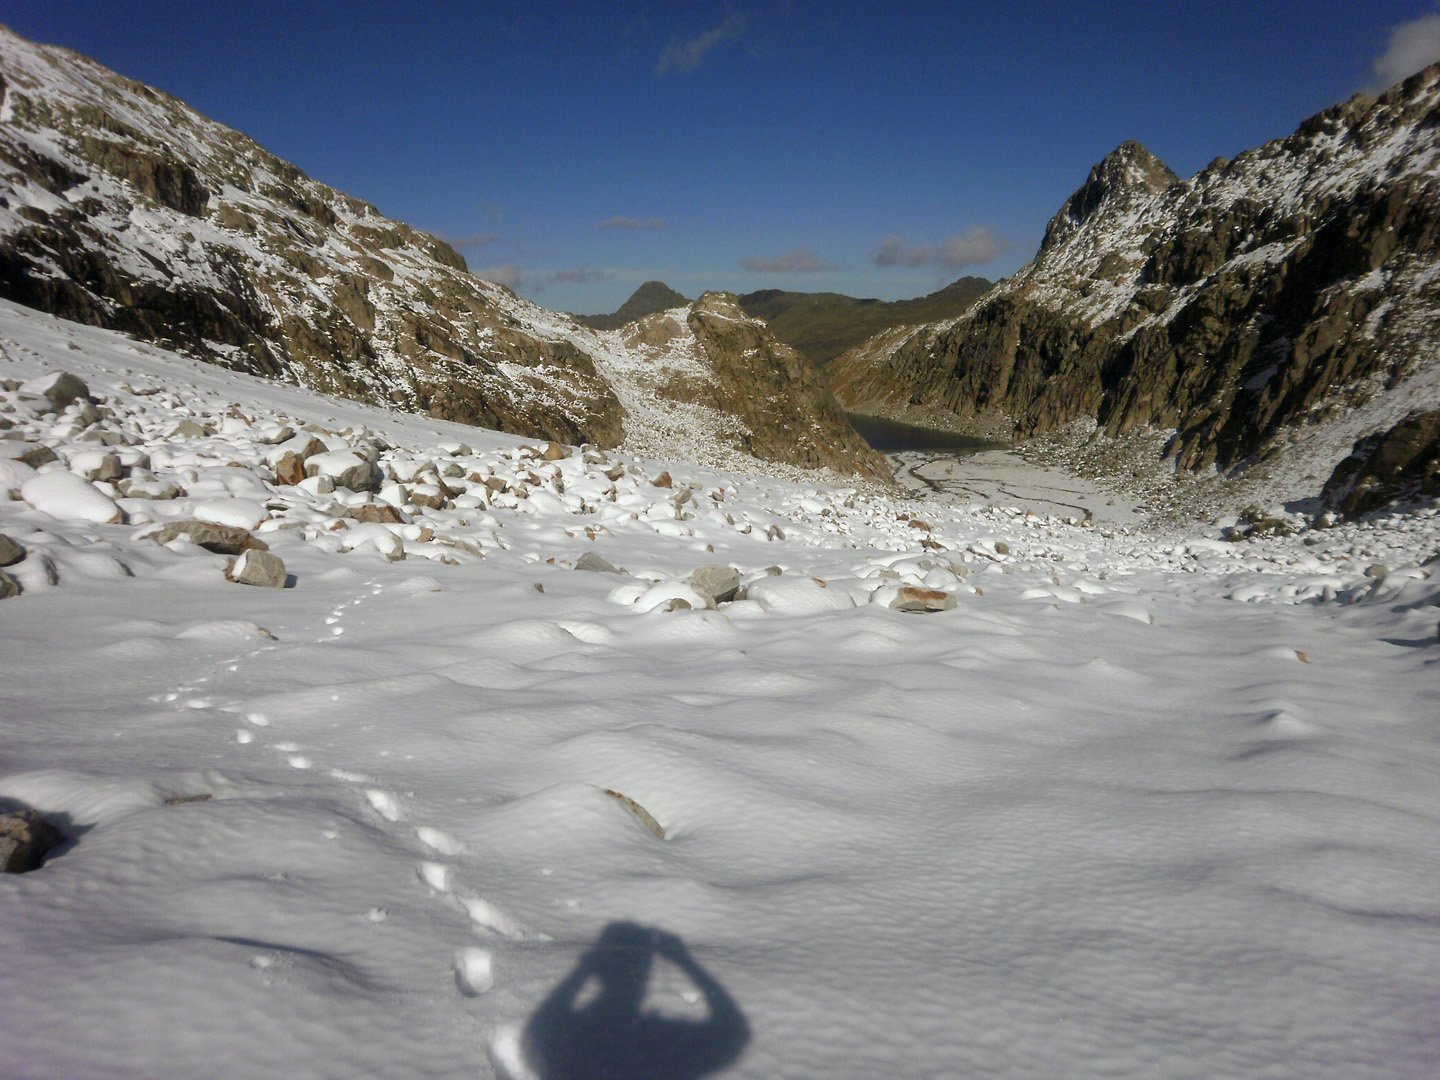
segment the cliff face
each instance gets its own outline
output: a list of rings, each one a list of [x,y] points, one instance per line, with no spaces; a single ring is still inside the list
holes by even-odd
[[[955,424],[1025,439],[1089,417],[1114,436],[1143,426],[1174,431],[1168,450],[1183,469],[1232,468],[1285,452],[1300,430],[1332,426],[1335,435],[1323,441],[1327,473],[1359,437],[1387,429],[1440,403],[1440,69],[1435,65],[1376,99],[1360,96],[1309,119],[1292,136],[1211,166],[1183,183],[1138,144],[1126,143],[1102,161],[1050,223],[1036,258],[959,319],[875,338],[838,360],[829,372],[837,397],[849,407],[945,415]]]
[[[120,330],[239,369],[362,400],[520,434],[608,446],[647,438],[647,425],[687,431],[681,401],[647,396],[643,357],[613,335],[594,332],[468,273],[463,259],[441,240],[381,215],[374,207],[315,181],[231,129],[207,119],[171,96],[125,78],[76,53],[33,44],[0,27],[0,296],[82,323]],[[876,463],[810,369],[796,370],[781,346],[757,323],[743,356],[720,346],[702,351],[698,378],[719,388],[754,383],[787,398],[773,406],[789,419],[782,425],[739,393],[712,395],[714,408],[740,410],[711,426],[731,445],[774,461],[873,473]],[[669,443],[674,452],[693,456],[704,449],[694,440]],[[811,431],[824,430],[831,451],[817,450]],[[628,416],[622,398],[645,416]]]

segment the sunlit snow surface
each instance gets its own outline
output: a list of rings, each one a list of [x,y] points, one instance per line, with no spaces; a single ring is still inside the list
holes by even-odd
[[[188,499],[121,502],[130,525],[55,519],[22,502],[0,501],[0,530],[27,545],[21,597],[0,601],[0,808],[31,805],[67,828],[74,842],[37,873],[0,877],[0,1075],[7,1077],[585,1076],[684,1077],[1426,1077],[1440,1060],[1440,713],[1436,638],[1440,519],[1432,512],[1247,544],[1076,528],[1023,514],[629,459],[543,463],[516,456],[517,439],[377,412],[203,367],[121,338],[0,305],[0,379],[71,370],[109,401],[159,481],[176,478]],[[268,484],[263,434],[308,420],[335,432],[364,424],[394,444],[381,463],[458,462],[475,475],[537,476],[529,496],[416,514],[401,562],[361,527],[334,531],[338,498]],[[143,539],[143,519],[239,512],[235,503],[271,514],[259,531],[296,580],[283,592],[227,583],[224,556]],[[710,561],[739,566],[757,598],[714,611],[641,611],[640,598]],[[918,617],[870,601],[901,581],[956,591],[956,610]],[[19,407],[16,430],[79,454],[78,425]],[[185,412],[219,429],[206,439],[169,435]],[[635,577],[571,569],[592,549]],[[635,800],[666,832],[659,840],[608,789]]]

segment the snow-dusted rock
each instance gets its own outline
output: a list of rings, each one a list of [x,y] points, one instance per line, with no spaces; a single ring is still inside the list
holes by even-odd
[[[243,552],[230,567],[226,577],[237,583],[270,588],[282,588],[286,585],[287,575],[283,561],[277,556],[267,551],[252,549]]]
[[[242,499],[215,499],[196,503],[192,510],[194,518],[199,521],[248,530],[254,528],[268,517],[268,512],[264,506],[252,500]]]
[[[709,597],[713,604],[724,603],[735,599],[740,585],[740,574],[734,567],[721,564],[708,564],[698,568],[690,574],[687,580],[690,585],[703,595]]]
[[[624,572],[594,551],[586,551],[575,561],[574,568],[578,570],[603,573],[620,574]]]
[[[36,509],[58,519],[84,521],[99,524],[118,523],[123,520],[123,513],[115,501],[83,479],[67,471],[58,471],[38,474],[25,482],[20,489],[23,500]]]
[[[342,450],[317,454],[304,461],[307,477],[327,477],[338,487],[343,487],[355,491],[378,491],[383,481],[383,476],[373,463],[356,451]]]
[[[22,591],[22,586],[15,578],[0,569],[0,599],[6,599],[19,595]]]
[[[0,814],[0,873],[22,873],[36,870],[42,865],[45,855],[66,841],[64,834],[31,809]]]
[[[90,395],[87,385],[79,378],[67,372],[60,371],[46,374],[27,381],[20,388],[20,393],[44,398],[54,410],[59,411],[64,409],[74,401],[88,399]]]
[[[183,537],[198,546],[219,554],[236,555],[248,550],[268,550],[268,545],[252,536],[248,529],[194,519],[168,522],[158,529],[144,532],[142,536],[163,545]]]

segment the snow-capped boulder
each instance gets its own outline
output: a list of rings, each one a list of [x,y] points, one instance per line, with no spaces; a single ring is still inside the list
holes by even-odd
[[[25,482],[20,489],[22,499],[35,509],[59,519],[84,521],[99,524],[120,523],[123,519],[123,513],[117,503],[87,481],[66,470],[38,474]]]

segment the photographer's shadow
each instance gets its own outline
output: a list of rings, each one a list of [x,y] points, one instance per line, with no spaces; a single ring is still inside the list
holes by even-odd
[[[528,1063],[538,1080],[698,1080],[736,1061],[749,1038],[749,1027],[743,1013],[716,980],[697,963],[677,936],[629,923],[611,923],[575,967],[536,1010],[525,1027],[522,1046]],[[686,976],[702,1000],[706,1016],[696,1019],[668,1016],[642,1009],[656,956],[670,962]]]

